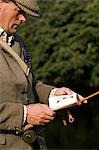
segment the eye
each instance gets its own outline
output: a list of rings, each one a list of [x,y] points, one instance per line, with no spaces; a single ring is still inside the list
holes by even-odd
[[[21,9],[15,8],[15,11],[19,14],[23,13],[23,11]]]
[[[16,8],[15,10],[17,13],[18,14],[22,14],[22,10],[20,10]]]
[[[23,10],[19,9],[16,8],[15,10],[17,13],[17,15],[22,15],[26,17],[26,14]]]

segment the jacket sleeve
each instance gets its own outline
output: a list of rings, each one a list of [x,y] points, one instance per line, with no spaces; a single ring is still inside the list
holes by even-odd
[[[54,87],[54,86],[47,85],[43,83],[40,81],[38,82],[37,82],[36,86],[36,90],[39,97],[39,101],[43,103],[48,104],[48,98],[51,91]]]
[[[14,130],[18,129],[16,130],[21,130],[22,125],[23,111],[23,105],[19,103],[3,103],[1,104],[0,105],[0,130]]]

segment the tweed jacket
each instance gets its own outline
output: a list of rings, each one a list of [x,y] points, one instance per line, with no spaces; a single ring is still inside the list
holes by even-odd
[[[22,126],[23,114],[23,105],[27,105],[32,103],[39,102],[48,103],[47,99],[48,99],[49,94],[53,87],[48,85],[43,84],[42,82],[38,83],[35,83],[31,73],[30,74],[28,78],[25,75],[23,71],[20,67],[17,61],[8,53],[7,53],[5,49],[2,49],[1,45],[0,47],[0,131],[3,130],[11,131],[16,130],[20,130]],[[5,149],[3,150],[16,149],[25,149],[32,149],[32,147],[28,145],[30,144],[24,142],[21,138],[22,137],[11,134],[0,134],[0,150]],[[16,35],[14,44],[12,47],[21,58],[24,59],[24,55],[25,49],[23,43],[20,38]]]

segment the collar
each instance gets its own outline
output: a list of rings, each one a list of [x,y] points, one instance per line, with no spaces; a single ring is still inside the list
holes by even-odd
[[[0,35],[1,35],[3,31],[4,33],[4,29],[0,27]]]
[[[8,35],[7,32],[5,32],[3,28],[0,27],[0,38],[1,36],[4,41],[5,41],[11,46],[15,38],[14,35]]]

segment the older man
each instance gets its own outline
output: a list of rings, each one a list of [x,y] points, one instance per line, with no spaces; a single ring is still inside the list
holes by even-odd
[[[6,48],[3,47],[1,42],[0,51],[0,150],[7,150],[11,149],[13,150],[17,149],[18,150],[22,149],[26,150],[31,149],[45,149],[42,133],[44,125],[48,123],[54,119],[55,112],[50,109],[47,104],[48,104],[48,97],[51,95],[55,96],[56,95],[70,94],[71,90],[65,87],[57,89],[51,86],[43,84],[42,82],[36,83],[33,78],[31,72],[26,76],[19,64],[13,56],[8,52]],[[29,14],[33,16],[39,16],[39,9],[37,5],[36,0],[0,0],[0,39],[6,42],[21,59],[25,62],[30,65],[28,54],[29,54],[26,50],[22,41],[16,33],[17,29],[22,23],[26,21],[26,14]],[[27,123],[31,125],[31,128],[27,127]],[[82,98],[81,96],[78,97]]]

